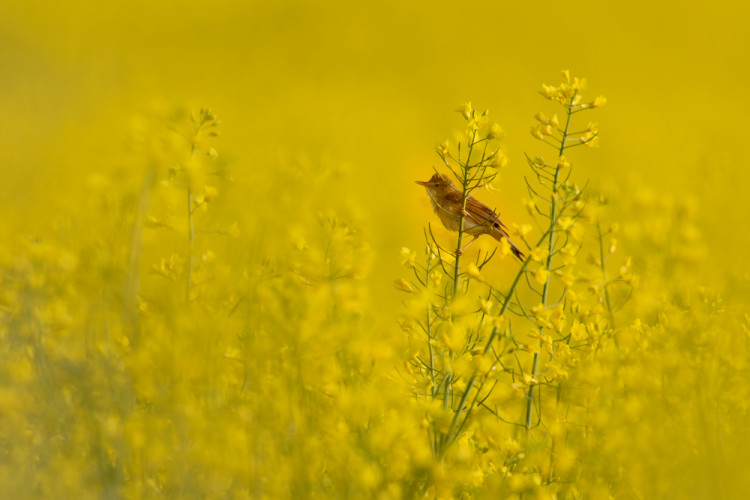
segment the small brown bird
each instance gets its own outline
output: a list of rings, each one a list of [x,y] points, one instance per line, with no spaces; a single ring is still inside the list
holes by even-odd
[[[462,212],[462,194],[448,178],[436,172],[428,181],[416,181],[416,183],[425,187],[431,201],[433,208],[446,228],[453,231],[458,231]],[[464,232],[475,237],[465,248],[483,234],[488,234],[500,242],[504,237],[510,245],[510,251],[523,262],[525,256],[521,251],[510,239],[506,231],[507,227],[500,221],[496,213],[483,203],[472,197],[467,197],[464,214]]]

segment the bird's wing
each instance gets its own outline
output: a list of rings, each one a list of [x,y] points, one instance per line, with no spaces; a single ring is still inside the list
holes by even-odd
[[[478,224],[485,225],[494,225],[496,224],[504,228],[506,227],[499,219],[497,213],[486,205],[472,197],[469,197],[466,202],[466,207],[470,217]]]
[[[445,195],[446,200],[450,202],[455,203],[459,205],[462,203],[462,193],[454,189],[446,192]],[[467,202],[468,204],[468,199]]]

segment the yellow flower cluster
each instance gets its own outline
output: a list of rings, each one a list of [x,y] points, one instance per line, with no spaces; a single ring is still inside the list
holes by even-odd
[[[719,480],[732,491],[741,492],[739,466],[729,467],[717,476],[695,473],[713,464],[748,458],[742,443],[720,444],[714,436],[740,432],[748,410],[747,397],[723,394],[722,383],[736,384],[748,374],[748,337],[727,334],[734,321],[718,296],[706,288],[697,288],[694,267],[704,255],[695,227],[678,204],[647,195],[633,200],[628,223],[605,223],[609,216],[605,196],[588,196],[571,181],[572,159],[565,150],[577,144],[589,144],[599,133],[593,122],[573,133],[571,115],[603,105],[603,98],[583,104],[579,97],[585,82],[564,72],[563,85],[543,88],[544,97],[564,103],[564,118],[536,114],[538,138],[553,140],[558,159],[549,163],[540,157],[527,159],[537,184],[528,183],[530,200],[523,202],[542,232],[536,236],[529,225],[513,225],[511,233],[526,243],[528,256],[512,282],[497,282],[484,270],[487,260],[480,254],[454,275],[460,258],[433,259],[438,241],[428,240],[427,260],[404,260],[414,277],[407,305],[410,346],[406,376],[425,416],[432,453],[441,470],[421,480],[428,497],[573,498],[625,497],[688,496],[699,488],[709,492]],[[438,272],[449,284],[442,289],[426,287],[429,275]],[[709,422],[705,413],[707,406],[718,412]],[[618,248],[627,247],[633,257],[620,256]],[[509,246],[500,241],[498,255],[506,254]],[[471,117],[472,107],[463,106],[464,118]]]
[[[578,121],[578,112],[602,106],[604,99],[583,102],[584,81],[564,73],[562,85],[542,89],[546,98],[563,104],[563,110],[534,117],[543,140],[555,146],[554,157],[528,156],[528,196],[516,202],[525,219],[508,222],[508,232],[527,257],[517,261],[505,239],[494,254],[479,242],[457,255],[439,233],[429,238],[424,252],[395,247],[394,264],[402,263],[404,276],[388,278],[373,271],[367,233],[345,196],[336,162],[302,156],[267,169],[246,169],[235,182],[220,144],[219,121],[213,111],[166,110],[138,121],[129,139],[128,168],[89,179],[90,196],[73,200],[24,234],[4,234],[0,252],[0,490],[6,498],[499,498],[524,499],[740,497],[747,491],[747,419],[750,412],[750,318],[740,305],[722,297],[698,224],[694,201],[667,197],[637,183],[594,194],[576,179],[580,151],[599,136],[596,124]],[[495,142],[504,131],[467,103],[459,109],[470,132],[459,144],[440,144],[436,154],[456,171],[465,168],[475,189],[485,184],[507,160]],[[394,313],[372,298],[383,282],[388,300],[400,305]]]
[[[571,77],[568,70],[562,72],[563,82],[557,86],[543,84],[540,94],[547,99],[561,104],[565,110],[568,122],[561,123],[557,114],[553,114],[551,118],[540,112],[535,117],[539,123],[531,128],[532,136],[551,145],[561,153],[566,149],[573,146],[582,145],[589,147],[598,147],[598,126],[594,123],[590,123],[584,130],[575,132],[569,129],[570,119],[573,114],[583,111],[598,108],[606,104],[606,97],[598,96],[591,101],[585,102],[581,93],[586,87],[586,80],[578,77]]]

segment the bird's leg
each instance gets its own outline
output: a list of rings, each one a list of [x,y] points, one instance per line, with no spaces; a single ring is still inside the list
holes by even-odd
[[[461,250],[456,251],[456,255],[459,256],[463,254],[463,250],[464,250],[474,242],[481,235],[475,235],[472,240],[460,249]]]
[[[456,256],[460,256],[463,254],[463,250],[469,246],[477,237],[475,235],[474,239],[462,248],[457,250],[455,253]],[[464,209],[459,209],[459,213],[460,213],[462,217],[469,217],[470,214]]]

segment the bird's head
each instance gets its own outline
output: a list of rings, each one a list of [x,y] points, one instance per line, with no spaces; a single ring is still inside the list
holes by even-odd
[[[418,184],[425,187],[428,191],[435,192],[441,191],[454,186],[453,184],[446,176],[436,173],[427,181],[414,181]]]

